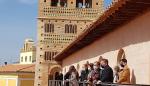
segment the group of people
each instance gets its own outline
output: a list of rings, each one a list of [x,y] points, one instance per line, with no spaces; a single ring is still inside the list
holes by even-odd
[[[83,85],[78,83],[80,80],[80,82],[84,82],[88,83],[88,86],[93,86],[100,83],[112,83],[125,84],[129,84],[130,82],[130,70],[128,66],[127,65],[127,60],[125,59],[121,59],[119,66],[116,66],[114,69],[114,71],[109,65],[109,61],[106,59],[100,58],[102,59],[100,59],[94,63],[88,63],[84,64],[83,70],[79,73],[74,66],[70,66],[69,70],[64,76],[64,80],[69,81],[71,81],[73,85],[74,86],[81,86]],[[66,83],[66,86],[70,86],[68,81],[68,83]]]

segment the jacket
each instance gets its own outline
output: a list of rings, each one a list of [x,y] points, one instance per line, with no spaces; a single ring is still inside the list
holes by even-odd
[[[100,78],[101,82],[111,82],[109,83],[113,82],[113,70],[112,69],[109,65],[107,66],[101,70],[101,73]]]
[[[130,70],[127,65],[123,68],[123,70],[119,72],[119,78],[118,83],[123,84],[130,84]]]

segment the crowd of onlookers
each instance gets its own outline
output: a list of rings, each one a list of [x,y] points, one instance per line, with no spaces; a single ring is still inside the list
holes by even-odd
[[[83,86],[77,82],[79,81],[82,82],[87,82],[88,84],[88,86],[92,86],[99,83],[112,83],[125,84],[129,84],[130,82],[130,70],[128,66],[127,65],[127,60],[125,59],[121,59],[120,64],[119,62],[119,66],[114,67],[113,69],[109,66],[109,62],[108,60],[101,57],[100,58],[100,59],[94,63],[88,63],[88,62],[84,64],[83,70],[79,73],[74,66],[70,66],[69,69],[69,71],[63,76],[65,77],[63,77],[62,73],[60,77],[59,73],[55,79],[58,80],[64,80],[62,79],[72,82],[73,86]],[[69,86],[69,82],[67,83],[66,81],[66,86]]]

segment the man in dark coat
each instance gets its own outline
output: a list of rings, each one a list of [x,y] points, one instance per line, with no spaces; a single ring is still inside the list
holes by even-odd
[[[63,75],[60,71],[59,76],[59,81],[60,79],[59,84],[59,86],[62,86],[63,82],[62,83],[63,79]]]
[[[113,83],[113,72],[112,68],[108,65],[108,60],[107,59],[103,59],[101,62],[101,66],[102,68],[100,77],[100,81],[104,83]]]
[[[87,81],[88,80],[88,76],[89,72],[90,72],[88,68],[88,64],[84,64],[84,68],[81,72],[80,79],[81,82]],[[83,86],[82,82],[81,84],[80,82],[79,86]]]
[[[69,86],[69,82],[66,80],[69,80],[71,76],[71,72],[69,71],[65,74],[64,79],[66,82],[65,81],[65,86]]]
[[[59,72],[56,72],[55,75],[55,80],[59,80]]]
[[[88,69],[88,64],[84,64],[84,70],[81,71],[80,81],[87,81],[89,72],[90,72]]]

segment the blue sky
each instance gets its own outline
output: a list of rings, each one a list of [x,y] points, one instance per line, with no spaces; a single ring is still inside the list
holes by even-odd
[[[19,56],[20,49],[23,45],[25,38],[31,38],[35,40],[36,40],[36,30],[37,22],[36,24],[37,12],[37,1],[39,0],[0,0],[0,64],[3,64],[6,60],[9,63],[16,62],[18,60]],[[105,0],[105,6],[107,6],[111,1],[112,0]]]
[[[0,63],[1,65],[4,61],[8,61],[9,63],[16,62],[16,58],[17,60],[19,56],[20,47],[21,48],[23,44],[25,38],[33,38],[35,41],[36,37],[36,26],[37,8],[37,1],[35,0],[0,0]],[[30,2],[31,1],[33,2]]]

